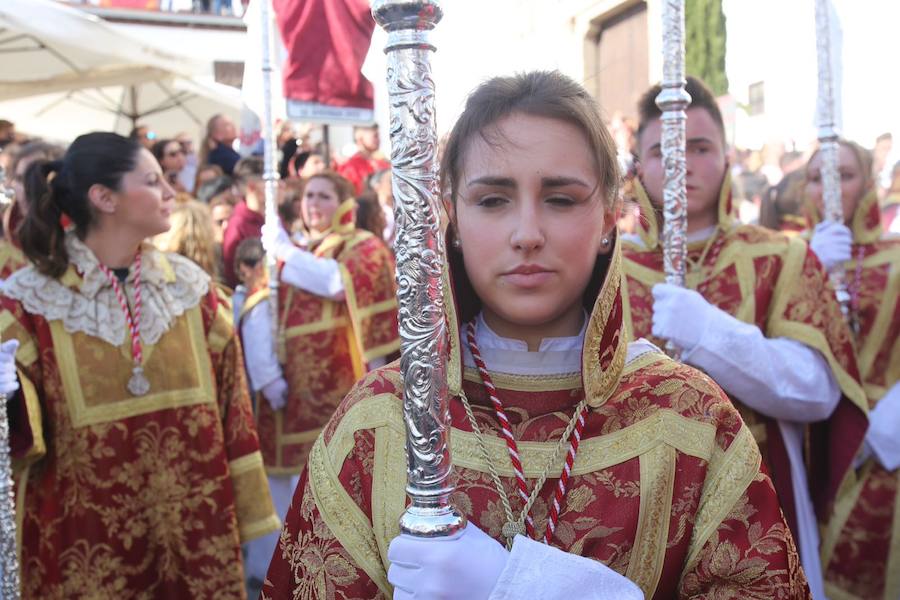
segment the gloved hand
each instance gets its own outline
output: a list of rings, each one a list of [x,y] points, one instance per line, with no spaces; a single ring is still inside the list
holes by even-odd
[[[15,355],[20,343],[17,339],[11,339],[0,344],[0,392],[9,396],[19,389],[15,361]]]
[[[892,387],[878,402],[869,415],[869,429],[866,435],[866,445],[874,454],[879,463],[888,471],[892,471],[900,467],[900,382],[896,382]]]
[[[679,348],[687,352],[693,350],[701,340],[706,329],[712,320],[721,320],[722,316],[733,318],[709,303],[698,291],[665,283],[653,285],[652,292],[654,298],[652,324],[652,332],[654,336],[671,341]]]
[[[269,404],[273,411],[277,411],[283,408],[286,403],[288,392],[288,385],[286,381],[283,377],[279,377],[265,385],[261,391],[263,395]]]
[[[810,245],[811,250],[815,253],[827,271],[831,271],[852,258],[852,232],[844,224],[831,221],[823,221],[816,225]]]
[[[391,541],[388,552],[388,558],[391,563],[388,573],[388,580],[394,587],[394,600],[426,599],[431,600],[483,600],[489,597],[509,558],[509,552],[499,543],[483,532],[471,522],[459,534],[448,538],[422,539],[402,534]]]
[[[272,223],[266,222],[262,229],[261,241],[267,254],[273,254],[279,260],[286,261],[291,252],[297,250],[297,247],[292,243],[289,235],[279,221]]]

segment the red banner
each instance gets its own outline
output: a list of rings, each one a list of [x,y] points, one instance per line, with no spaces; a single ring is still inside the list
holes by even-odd
[[[283,67],[284,94],[288,102],[288,113],[290,117],[327,121],[371,121],[374,104],[373,86],[360,72],[369,48],[375,24],[367,0],[273,0],[277,24],[288,55]]]

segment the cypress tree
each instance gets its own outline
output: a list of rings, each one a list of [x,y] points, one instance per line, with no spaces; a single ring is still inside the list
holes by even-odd
[[[725,17],[722,7],[722,0],[686,0],[685,5],[685,64],[687,74],[702,78],[717,96],[728,93],[728,82],[725,68],[726,36]]]

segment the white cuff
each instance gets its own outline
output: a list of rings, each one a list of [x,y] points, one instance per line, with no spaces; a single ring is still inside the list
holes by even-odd
[[[488,600],[518,600],[524,598],[540,598],[544,600],[610,600],[641,600],[645,597],[638,586],[599,561],[572,554],[522,536],[517,536],[506,564]]]
[[[826,420],[835,409],[841,397],[841,391],[827,362],[820,353],[797,341],[785,338],[766,338],[757,326],[742,322],[725,313],[717,313],[708,320],[699,343],[683,355],[683,361],[704,370],[728,393],[750,407],[767,416],[778,419],[805,423]]]
[[[344,287],[338,262],[333,259],[317,257],[307,251],[297,248],[291,248],[283,259],[285,263],[281,276],[281,280],[291,285],[321,297],[332,298],[344,292]]]

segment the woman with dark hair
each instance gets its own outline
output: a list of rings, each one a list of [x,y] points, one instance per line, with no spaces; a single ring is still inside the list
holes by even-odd
[[[179,179],[179,175],[186,165],[186,156],[179,141],[172,139],[163,139],[153,144],[151,151],[158,162],[164,174],[166,181],[178,192],[184,192],[185,190]]]
[[[396,363],[376,370],[354,387],[316,442],[296,492],[267,577],[266,598],[322,597],[481,600],[488,598],[807,598],[809,593],[791,537],[752,435],[720,388],[699,372],[671,360],[644,339],[629,344],[623,323],[622,254],[616,231],[619,178],[615,147],[593,99],[579,84],[554,71],[491,79],[471,95],[450,136],[440,169],[450,222],[445,307],[449,337],[450,440],[456,485],[452,500],[469,523],[453,536],[436,539],[413,538],[398,531],[407,500],[402,376]]]
[[[240,543],[278,528],[265,482],[240,353],[227,303],[219,296],[208,275],[185,257],[160,252],[144,240],[168,230],[174,195],[152,154],[133,141],[112,133],[93,133],[77,137],[61,161],[32,166],[41,174],[26,191],[32,204],[20,231],[23,249],[32,264],[9,277],[0,300],[0,334],[5,341],[0,359],[0,384],[9,395],[10,436],[17,486],[23,598],[127,597],[166,598],[203,597],[245,598]]]

